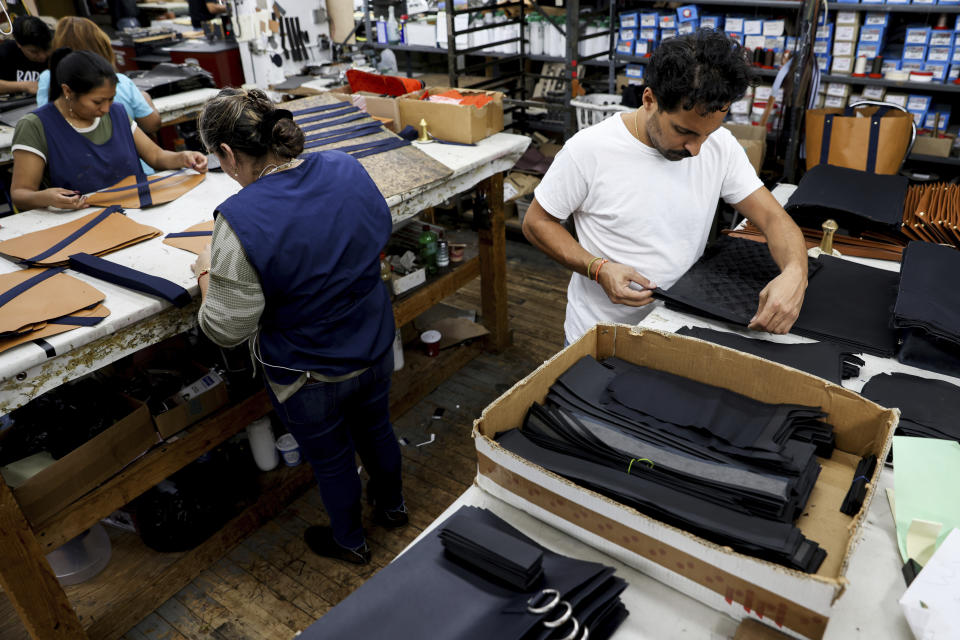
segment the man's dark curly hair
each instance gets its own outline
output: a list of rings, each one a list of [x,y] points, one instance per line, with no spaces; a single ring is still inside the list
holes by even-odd
[[[646,86],[650,87],[657,100],[659,110],[673,112],[679,107],[688,110],[695,108],[702,115],[726,109],[730,103],[740,99],[754,80],[751,68],[745,59],[741,45],[721,32],[710,29],[701,29],[692,34],[672,38],[661,43],[652,56],[645,73]]]
[[[39,18],[31,16],[23,16],[16,19],[13,26],[13,36],[16,42],[22,46],[35,46],[43,50],[47,50],[50,48],[53,34],[44,21]]]

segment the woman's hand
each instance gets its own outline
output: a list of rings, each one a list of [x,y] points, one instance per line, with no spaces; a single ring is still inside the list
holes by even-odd
[[[196,261],[192,266],[193,273],[198,276],[204,271],[209,271],[211,262],[211,258],[210,243],[200,252]]]
[[[178,153],[182,162],[181,167],[193,169],[199,173],[205,173],[207,170],[207,158],[204,154],[194,151],[184,151]]]
[[[40,191],[39,193],[42,197],[45,206],[63,209],[81,209],[86,207],[86,196],[83,195],[76,191],[62,188],[49,188]]]

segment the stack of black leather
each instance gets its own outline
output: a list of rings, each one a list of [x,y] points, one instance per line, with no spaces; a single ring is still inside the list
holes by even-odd
[[[808,262],[808,284],[803,306],[791,332],[821,341],[831,341],[854,353],[864,352],[883,357],[892,357],[896,351],[897,335],[891,324],[891,314],[897,296],[898,274],[825,255]],[[766,244],[725,236],[706,249],[702,257],[668,290],[656,289],[653,295],[665,301],[668,307],[710,318],[715,318],[746,327],[758,309],[760,291],[781,272],[770,255]]]
[[[923,378],[903,373],[878,374],[869,380],[860,392],[862,396],[882,406],[900,409],[901,415],[896,435],[933,438],[960,441],[960,387],[941,380]]]
[[[677,330],[677,334],[697,338],[789,366],[822,378],[839,385],[843,380],[859,376],[860,368],[865,364],[864,360],[856,356],[847,348],[827,342],[820,342],[797,344],[778,343],[760,339],[748,338],[736,334],[700,327],[687,327]]]
[[[546,640],[557,637],[578,640],[609,638],[629,614],[619,598],[627,583],[614,575],[613,567],[562,556],[539,545],[490,512],[476,507],[463,507],[300,634],[302,639],[356,638],[394,640],[401,638],[437,638],[463,640]],[[522,587],[498,575],[504,568],[520,565],[531,568],[537,564],[538,557],[540,566],[539,576],[530,587]],[[483,554],[485,569],[478,571],[476,562],[465,561],[460,552],[467,545]],[[451,553],[450,540],[456,550]]]
[[[533,404],[521,429],[508,431],[497,437],[501,445],[520,456],[588,488],[618,500],[653,517],[734,549],[807,572],[815,572],[827,554],[815,542],[807,540],[793,524],[805,507],[820,470],[816,455],[831,456],[834,434],[819,408],[763,403],[730,391],[608,357],[602,364],[588,355],[576,363],[553,384],[544,405]]]
[[[893,314],[893,325],[901,331],[902,341],[897,357],[900,362],[925,369],[956,376],[960,374],[960,290],[953,281],[952,274],[960,273],[960,252],[951,247],[924,242],[910,242],[904,250],[898,291]]]

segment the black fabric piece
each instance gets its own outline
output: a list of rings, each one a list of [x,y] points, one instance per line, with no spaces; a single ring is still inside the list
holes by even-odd
[[[831,341],[854,353],[864,352],[883,357],[891,357],[896,349],[897,337],[890,320],[896,297],[898,274],[825,255],[809,262],[808,286],[802,309],[791,332],[821,341]],[[738,238],[722,237],[707,249],[699,261],[669,290],[655,289],[654,296],[666,301],[668,307],[745,326],[756,312],[760,290],[780,272],[764,244]]]
[[[950,275],[960,273],[960,253],[955,248],[924,242],[910,242],[904,250],[898,291],[893,316],[893,325],[902,332],[903,343],[897,355],[900,362],[921,368],[951,375],[960,375],[960,290],[955,285]]]
[[[146,71],[139,71],[128,74],[139,89],[145,91],[154,99],[201,88],[217,88],[211,73],[195,65],[186,64],[160,63]]]
[[[852,516],[859,512],[863,504],[866,494],[866,487],[876,468],[877,460],[876,455],[872,455],[861,458],[855,471],[852,483],[841,505],[840,510],[844,514]]]
[[[477,570],[482,574],[491,576],[517,591],[529,591],[543,576],[542,562],[543,554],[541,550],[487,524],[460,517],[455,514],[446,523],[439,535],[446,552],[461,562]]]
[[[902,568],[902,573],[907,587],[909,587],[922,569],[922,567],[917,561],[912,558],[909,558]]]
[[[469,532],[473,523],[494,528],[516,540],[518,545],[534,547],[542,553],[543,579],[530,591],[519,593],[475,573],[446,554],[439,534],[446,525],[442,523],[301,633],[303,639],[355,638],[393,640],[400,638],[456,638],[460,640],[480,640],[545,639],[556,636],[556,630],[544,628],[541,621],[556,619],[563,608],[537,615],[527,612],[527,601],[543,588],[556,589],[573,608],[573,616],[582,622],[596,625],[588,629],[590,638],[603,640],[609,637],[626,614],[618,598],[626,584],[612,575],[612,570],[600,564],[564,557],[540,546],[488,511],[473,507],[463,507],[450,518],[457,518],[464,532]]]
[[[131,289],[162,298],[181,308],[190,303],[192,298],[187,290],[168,280],[108,261],[92,255],[80,253],[69,256],[69,264],[70,268],[82,273]]]
[[[895,434],[906,436],[935,438],[949,440],[960,441],[960,387],[941,380],[923,378],[903,373],[878,374],[869,380],[860,392],[862,396],[882,406],[901,409],[901,417]]]
[[[213,231],[186,231],[184,232],[178,232],[167,234],[166,238],[172,238],[195,237],[207,237],[212,236]]]
[[[678,335],[690,336],[753,355],[809,373],[839,385],[843,379],[857,377],[864,361],[839,345],[826,342],[795,344],[776,343],[765,340],[744,337],[736,334],[700,327],[685,326],[677,331]]]
[[[879,231],[896,234],[901,226],[909,181],[905,176],[876,174],[825,164],[819,164],[808,171],[801,180],[785,206],[785,210],[802,226],[819,229],[824,221],[829,218],[836,220],[839,226],[849,231],[850,235],[858,236],[864,231]]]
[[[347,116],[333,120],[326,120],[313,124],[309,124],[304,127],[299,127],[303,132],[314,131],[320,129],[326,129],[357,120],[371,117],[361,111],[360,113],[353,113]]]

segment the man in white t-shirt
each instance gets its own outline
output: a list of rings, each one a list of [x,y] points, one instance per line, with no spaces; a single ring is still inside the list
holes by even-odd
[[[720,197],[762,230],[781,273],[761,292],[751,328],[787,334],[798,316],[807,283],[807,255],[801,231],[760,181],[735,137],[721,125],[730,104],[744,95],[752,76],[739,45],[719,32],[705,30],[665,41],[656,50],[646,68],[646,85],[639,110],[615,115],[573,136],[564,146],[536,191],[523,223],[524,235],[536,246],[574,272],[569,285],[565,325],[566,341],[573,342],[599,321],[636,324],[646,315],[654,287],[671,287],[702,254]],[[562,225],[572,215],[579,242]]]

